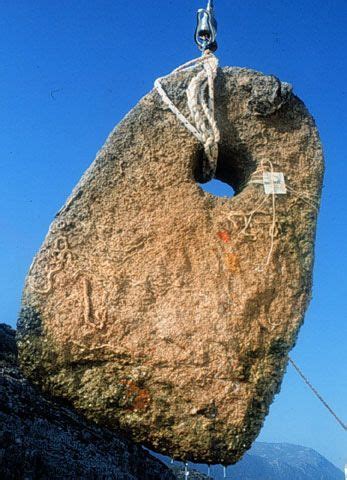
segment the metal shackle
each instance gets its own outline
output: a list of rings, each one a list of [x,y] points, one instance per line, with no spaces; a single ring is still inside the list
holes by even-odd
[[[214,11],[213,0],[209,0],[208,4],[206,9],[199,9],[197,13],[197,27],[195,33],[195,41],[201,51],[205,52],[207,50],[214,52],[218,47],[216,40],[217,34],[217,22],[214,15]]]

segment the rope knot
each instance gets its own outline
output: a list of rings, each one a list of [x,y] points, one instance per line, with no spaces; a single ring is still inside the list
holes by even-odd
[[[211,52],[201,57],[191,61],[175,69],[172,73],[165,77],[160,78],[155,81],[155,87],[164,102],[176,116],[181,123],[196,137],[199,142],[203,144],[207,162],[204,162],[203,169],[204,178],[209,179],[214,177],[216,172],[219,148],[218,150],[218,144],[220,140],[220,134],[215,117],[215,104],[214,83],[217,75],[218,67],[218,60]],[[185,117],[174,104],[165,91],[161,83],[163,79],[180,72],[193,68],[202,62],[203,68],[197,75],[193,77],[188,86],[186,91],[187,99],[187,104],[190,115],[190,121]]]

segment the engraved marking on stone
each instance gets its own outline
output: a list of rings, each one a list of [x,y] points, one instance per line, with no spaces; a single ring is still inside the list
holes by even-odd
[[[258,322],[259,325],[263,328],[268,331],[273,331],[277,328],[283,325],[282,319],[280,318],[272,318],[266,315],[259,315]],[[265,316],[265,321],[262,320],[262,316],[264,318]]]
[[[301,201],[305,203],[315,210],[317,214],[318,213],[319,207],[319,200],[315,197],[311,195],[305,190],[298,191],[290,186],[288,185],[287,184],[287,188],[289,191],[295,198],[294,204],[295,204]]]
[[[97,308],[93,305],[92,298],[92,285],[89,279],[85,277],[82,278],[83,286],[83,297],[84,301],[83,312],[84,323],[91,326],[95,329],[102,330],[106,323],[108,318],[107,307],[107,294],[105,290],[102,300],[101,308]]]
[[[97,351],[107,349],[116,357],[125,357],[126,355],[124,351],[119,349],[117,351],[117,348],[109,344],[105,344],[89,346],[72,339],[70,339],[71,343],[78,347],[81,351],[80,353],[83,353],[92,354]],[[98,362],[100,359],[99,355],[96,359]]]
[[[128,261],[131,258],[137,255],[139,251],[140,250],[144,247],[145,243],[145,239],[143,238],[141,238],[141,239],[135,242],[129,243],[131,244],[127,247],[129,248],[124,249],[125,258],[124,261]]]
[[[30,286],[34,292],[43,295],[47,295],[52,291],[56,275],[63,270],[67,263],[73,259],[73,254],[69,248],[67,239],[62,235],[55,240],[54,245],[55,248],[52,250],[51,254],[53,261],[51,264],[47,265],[45,269],[47,276],[47,281],[46,286],[42,288],[34,284],[32,276],[29,281]]]
[[[249,241],[250,240],[256,241],[256,235],[250,232],[249,229],[251,228],[255,215],[263,215],[268,216],[272,212],[263,210],[262,208],[266,203],[269,197],[262,197],[260,201],[255,205],[254,209],[248,212],[240,211],[232,211],[228,213],[228,218],[234,227],[239,230],[235,238],[237,238],[241,235],[249,237]],[[244,226],[240,226],[236,220],[240,219]]]

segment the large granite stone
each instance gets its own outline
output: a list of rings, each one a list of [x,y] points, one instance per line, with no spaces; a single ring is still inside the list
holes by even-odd
[[[291,87],[271,76],[240,68],[221,69],[216,83],[216,107],[221,136],[217,178],[232,185],[236,192],[234,198],[218,198],[203,191],[197,182],[202,179],[202,147],[165,106],[155,90],[144,97],[116,128],[55,219],[28,275],[19,325],[19,345],[21,364],[26,374],[47,391],[68,400],[89,418],[112,429],[120,427],[150,448],[176,458],[209,463],[234,463],[244,454],[258,434],[284,374],[288,353],[295,343],[311,293],[314,242],[323,171],[322,151],[314,122],[301,101],[291,93]],[[193,72],[180,74],[163,82],[166,90],[181,110],[187,114],[185,90]],[[264,193],[263,173],[284,172],[288,194],[274,195]]]

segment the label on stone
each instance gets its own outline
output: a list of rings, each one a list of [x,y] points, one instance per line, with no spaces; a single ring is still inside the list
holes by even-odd
[[[266,194],[287,194],[287,192],[284,175],[282,172],[264,172],[263,175],[263,179],[264,189]]]

